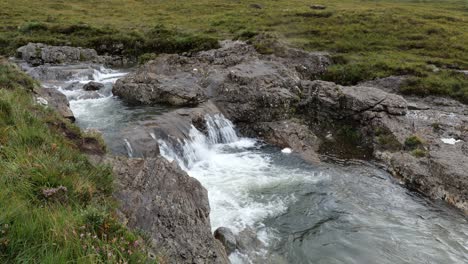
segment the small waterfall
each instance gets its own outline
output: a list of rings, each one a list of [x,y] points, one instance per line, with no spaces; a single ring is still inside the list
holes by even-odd
[[[207,126],[209,143],[213,144],[230,143],[238,141],[239,139],[234,129],[234,126],[232,122],[224,117],[222,114],[216,114],[213,116],[208,115],[205,117]]]
[[[181,167],[186,170],[190,169],[194,164],[212,154],[210,150],[215,144],[226,144],[238,142],[239,138],[236,133],[232,122],[224,117],[222,114],[216,114],[212,116],[208,115],[205,116],[207,132],[207,136],[192,125],[189,134],[189,139],[184,141],[185,142],[178,141],[178,146],[173,146],[162,140],[157,140],[160,146],[161,154],[167,159],[171,161],[176,160]],[[175,150],[180,148],[180,151]]]
[[[127,151],[128,157],[132,158],[133,156],[133,149],[130,143],[127,139],[124,139],[125,145],[125,147]]]

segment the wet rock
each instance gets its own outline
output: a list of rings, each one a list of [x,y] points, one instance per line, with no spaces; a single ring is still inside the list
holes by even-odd
[[[257,136],[274,145],[284,148],[289,148],[300,155],[303,159],[312,163],[318,163],[320,159],[318,152],[321,141],[305,124],[301,124],[299,120],[283,120],[285,121],[267,122],[262,122],[249,125],[247,129],[252,131],[243,131],[249,134],[253,132],[252,136]],[[239,124],[242,128],[243,124]]]
[[[86,61],[90,61],[94,60],[98,58],[97,52],[92,49],[87,49],[65,46],[51,46],[39,43],[28,43],[28,44],[17,49],[17,56],[30,64],[34,66],[41,65],[47,63],[53,64],[74,63]]]
[[[101,89],[104,88],[104,84],[92,81],[88,83],[83,86],[83,89],[87,91],[96,91]]]
[[[154,119],[142,122],[136,125],[129,127],[122,132],[122,137],[126,139],[132,148],[132,157],[156,157],[159,153],[158,140],[162,140],[176,147],[181,147],[180,143],[190,139],[190,131],[193,125],[202,132],[206,134],[206,116],[209,115],[221,114],[220,110],[211,102],[207,102],[193,108],[182,108],[156,116]],[[182,148],[177,150],[182,152]]]
[[[237,244],[237,248],[241,253],[249,255],[253,254],[254,252],[258,252],[263,249],[265,248],[265,247],[264,243],[259,240],[256,233],[252,228],[248,227],[247,227],[238,234],[236,238]]]
[[[174,263],[229,263],[226,253],[219,241],[214,238],[211,232],[209,216],[210,211],[206,189],[195,179],[190,177],[175,164],[169,162],[160,156],[152,159],[137,159],[115,158],[108,161],[113,167],[116,183],[114,196],[120,201],[120,210],[122,214],[124,223],[131,228],[141,230],[150,236],[151,245],[156,254],[160,254],[168,258]]]
[[[56,89],[50,88],[46,88],[38,87],[34,89],[37,98],[39,98],[43,105],[46,105],[53,108],[63,117],[68,119],[73,122],[76,120],[69,106],[69,102],[65,95]]]
[[[236,249],[237,241],[236,243],[236,238],[234,234],[229,228],[223,227],[219,227],[219,228],[215,230],[214,235],[215,238],[220,241],[226,250],[226,253],[229,255],[235,251]]]

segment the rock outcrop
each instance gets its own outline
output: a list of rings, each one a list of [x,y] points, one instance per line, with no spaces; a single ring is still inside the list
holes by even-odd
[[[38,87],[34,89],[34,93],[36,94],[36,98],[39,103],[47,107],[51,107],[55,109],[61,116],[68,119],[73,122],[75,121],[74,115],[69,106],[69,102],[65,95],[56,89]]]
[[[28,44],[17,49],[17,57],[25,61],[32,66],[37,66],[47,64],[71,64],[89,62],[103,64],[114,67],[121,67],[135,63],[135,61],[129,58],[125,58],[121,56],[113,56],[107,55],[99,56],[95,49],[90,49],[78,47],[64,46],[52,46],[40,43],[28,43]]]
[[[190,177],[175,164],[169,162],[160,156],[155,158],[141,159],[115,158],[110,160],[116,179],[116,187],[115,196],[120,202],[120,210],[125,223],[131,228],[141,230],[150,236],[152,248],[157,256],[168,261],[168,263],[188,263],[192,264],[219,263],[229,263],[223,247],[219,241],[215,239],[211,232],[209,216],[210,210],[206,189],[196,180]]]
[[[64,46],[51,46],[39,43],[30,43],[17,49],[17,56],[27,62],[34,66],[42,65],[47,63],[52,64],[73,63],[87,61],[92,61],[97,59],[98,55],[96,51],[92,49],[86,49],[74,47]]]
[[[186,55],[167,55],[161,56],[118,82],[113,91],[129,102],[146,104],[159,103],[186,105],[213,104],[227,117],[235,123],[244,135],[257,136],[281,147],[288,147],[308,161],[317,162],[321,159],[319,153],[335,154],[330,149],[339,149],[337,153],[344,155],[343,149],[350,148],[350,158],[376,159],[387,165],[388,169],[410,187],[436,199],[443,199],[463,210],[467,210],[468,193],[467,118],[467,106],[448,99],[431,97],[424,99],[400,95],[398,86],[405,82],[406,76],[395,76],[347,87],[328,82],[314,80],[331,62],[325,54],[311,53],[293,49],[282,48],[274,55],[261,55],[250,45],[240,42],[227,41],[222,44],[223,48]],[[419,136],[423,143],[417,148],[406,146],[406,141],[413,136]],[[192,112],[190,108],[184,110],[187,117]],[[443,139],[449,140],[453,145],[444,143]]]

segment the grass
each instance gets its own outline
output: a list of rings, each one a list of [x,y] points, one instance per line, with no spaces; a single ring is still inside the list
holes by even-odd
[[[0,68],[0,236],[0,263],[120,263],[145,263],[146,257],[143,238],[120,225],[115,214],[115,203],[111,196],[113,179],[110,168],[101,166],[93,166],[72,141],[65,138],[60,130],[47,124],[66,122],[51,110],[35,104],[30,91],[35,82],[12,66],[1,63]],[[63,187],[67,189],[60,195],[47,196],[44,191]]]
[[[468,80],[460,73],[455,73],[451,69],[468,69],[468,3],[464,0],[378,0],[374,1],[360,0],[316,0],[313,4],[326,5],[326,10],[314,10],[310,8],[311,2],[304,0],[259,0],[255,2],[261,9],[252,7],[251,1],[244,0],[232,1],[201,0],[197,1],[147,0],[108,0],[104,1],[86,0],[54,1],[5,0],[0,3],[0,53],[12,55],[17,47],[31,41],[53,44],[66,44],[96,48],[100,52],[122,52],[127,55],[138,56],[145,53],[178,52],[205,49],[217,46],[213,40],[239,37],[245,39],[262,32],[273,33],[289,44],[300,48],[332,52],[336,64],[321,78],[342,84],[351,85],[366,80],[393,75],[409,74],[417,76],[403,88],[403,92],[422,95],[433,94],[452,97],[468,103]],[[441,69],[438,73],[434,73],[432,64]]]
[[[424,141],[419,137],[417,135],[413,135],[406,138],[404,144],[407,149],[412,150],[413,150],[424,145]]]

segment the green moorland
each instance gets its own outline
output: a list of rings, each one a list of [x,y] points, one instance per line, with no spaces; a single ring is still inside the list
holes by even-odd
[[[114,212],[115,204],[111,197],[112,187],[112,175],[109,167],[93,166],[79,150],[79,142],[88,136],[80,132],[78,128],[61,119],[55,112],[34,103],[31,92],[36,84],[28,77],[13,66],[0,62],[0,263],[146,263],[146,256],[143,239],[137,234],[132,233],[119,224]],[[57,193],[52,196],[46,192],[52,188],[57,188],[62,186],[66,188],[66,192]],[[74,141],[63,136],[64,132],[75,137]]]
[[[267,32],[294,46],[310,50],[323,50],[332,52],[336,64],[321,78],[349,86],[365,80],[392,75],[408,74],[416,76],[403,88],[403,92],[425,95],[432,94],[453,97],[468,103],[468,79],[456,70],[468,70],[468,1],[464,0],[260,0],[253,1],[239,0],[208,0],[188,1],[166,0],[44,0],[40,1],[20,0],[2,0],[0,4],[0,53],[11,55],[17,47],[30,41],[54,44],[69,44],[96,48],[100,52],[115,51],[110,44],[124,43],[123,53],[138,55],[146,54],[141,58],[150,58],[152,53],[189,51],[216,47],[215,39],[238,38],[248,39],[261,32]],[[313,4],[326,5],[326,9],[317,11],[309,7]]]

